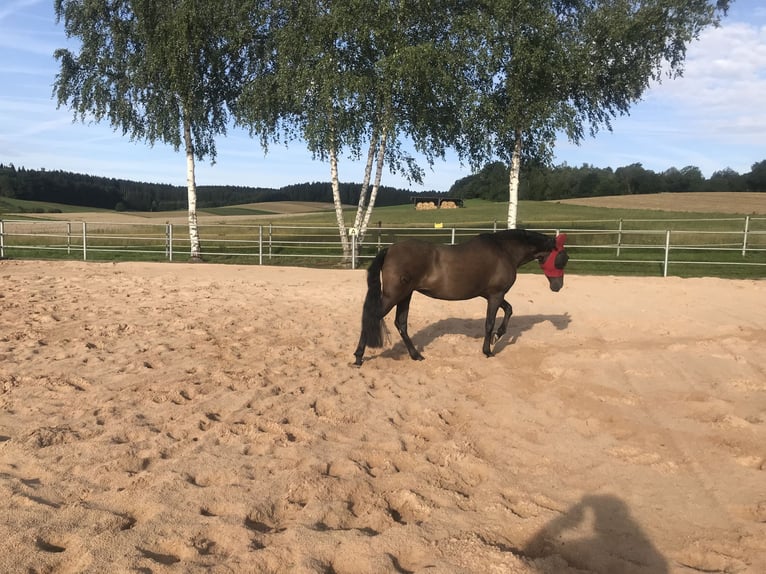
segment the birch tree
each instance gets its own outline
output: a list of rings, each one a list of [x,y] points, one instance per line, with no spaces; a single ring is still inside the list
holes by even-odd
[[[73,109],[76,120],[106,122],[133,140],[145,141],[151,145],[160,142],[185,151],[188,198],[188,219],[191,260],[200,260],[202,256],[197,222],[195,160],[216,157],[215,137],[225,133],[229,116],[228,103],[234,99],[241,87],[246,47],[253,45],[251,39],[258,26],[247,3],[230,0],[207,2],[199,0],[55,0],[55,10],[58,21],[63,21],[67,36],[79,40],[79,50],[59,49],[54,53],[61,66],[54,82],[54,94],[59,104]]]
[[[274,3],[269,30],[269,63],[246,88],[236,107],[238,121],[260,136],[263,146],[302,139],[317,159],[329,162],[337,223],[344,254],[350,256],[350,245],[339,193],[339,164],[344,153],[355,159],[366,158],[362,187],[352,227],[361,242],[369,221],[385,167],[416,182],[422,181],[423,170],[402,143],[402,137],[407,135],[430,164],[446,149],[446,138],[439,134],[446,124],[435,116],[437,108],[446,116],[456,117],[444,111],[450,98],[442,97],[444,78],[454,81],[445,64],[445,52],[438,49],[439,35],[449,28],[450,2],[439,2],[444,11],[430,4],[393,1],[340,0],[329,4],[321,2]]]
[[[611,129],[611,119],[629,112],[630,107],[639,100],[652,82],[681,75],[687,46],[706,27],[717,24],[728,8],[729,0],[711,3],[706,0],[536,0],[530,1],[488,0],[464,21],[459,40],[474,95],[466,102],[463,139],[458,145],[459,154],[476,167],[497,156],[510,165],[508,227],[516,227],[520,165],[526,159],[549,161],[557,135],[564,133],[573,143],[579,143],[587,134],[594,135],[601,129]]]
[[[460,54],[454,48],[454,27],[467,8],[462,1],[442,0],[437,2],[419,3],[394,1],[374,4],[378,8],[370,20],[371,51],[368,67],[373,91],[365,96],[369,106],[368,119],[372,135],[363,185],[354,225],[361,243],[368,227],[385,165],[392,172],[402,174],[411,182],[421,183],[425,173],[414,156],[407,151],[404,141],[412,146],[432,169],[437,158],[442,158],[459,134],[458,111],[465,85],[461,77]],[[365,194],[374,160],[375,164],[375,179],[367,197]]]
[[[263,146],[302,139],[316,159],[329,162],[334,206],[341,244],[345,256],[350,256],[350,245],[345,223],[339,188],[339,156],[347,147],[357,154],[360,142],[359,125],[353,117],[359,79],[352,61],[358,50],[351,32],[355,23],[342,8],[345,3],[297,2],[272,2],[265,48],[266,58],[245,88],[237,103],[237,121],[250,129],[251,134],[259,136]]]

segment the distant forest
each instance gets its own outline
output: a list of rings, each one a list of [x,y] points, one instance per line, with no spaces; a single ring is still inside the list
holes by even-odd
[[[521,170],[520,200],[548,200],[595,196],[702,191],[747,191],[766,192],[766,160],[753,164],[750,173],[740,174],[728,168],[714,173],[707,180],[697,167],[671,168],[661,173],[645,169],[639,163],[615,169],[589,166],[572,167],[563,165],[553,167],[528,166]],[[188,208],[186,187],[117,179],[60,171],[33,170],[0,164],[0,197],[127,211],[159,211],[180,210]],[[198,186],[198,209],[259,202],[280,201],[304,201],[333,202],[330,183],[315,182],[290,185],[278,189],[229,186]],[[508,167],[500,163],[491,163],[478,173],[456,181],[448,192],[420,192],[431,195],[446,195],[463,199],[477,198],[493,201],[508,201]],[[386,206],[409,203],[415,192],[384,186],[380,191],[375,205]],[[360,183],[341,184],[341,199],[345,204],[358,204]]]
[[[187,208],[187,190],[185,186],[140,182],[60,171],[32,170],[0,164],[0,196],[25,200],[47,202],[124,211],[163,211],[182,210]],[[197,186],[197,207],[201,209],[259,202],[284,201],[302,201],[333,202],[330,183],[315,182],[291,185],[277,189],[233,186]],[[408,203],[412,194],[408,191],[382,186],[376,205],[384,206]],[[357,204],[359,199],[361,184],[348,184],[339,186],[342,203]]]
[[[645,194],[667,192],[730,192],[739,191],[766,192],[766,160],[751,165],[751,172],[742,175],[729,168],[714,172],[707,180],[698,167],[690,166],[680,169],[672,168],[660,173],[645,169],[638,163],[615,169],[590,166],[572,167],[564,164],[555,167],[535,166],[523,166],[520,177],[519,198],[523,200],[550,200],[599,196]],[[465,199],[480,198],[496,201],[507,201],[509,170],[503,163],[491,163],[478,173],[459,180],[450,188],[450,195]]]

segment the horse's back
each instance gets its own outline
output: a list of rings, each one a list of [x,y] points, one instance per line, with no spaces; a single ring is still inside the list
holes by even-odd
[[[496,245],[488,236],[478,236],[467,242],[455,245],[441,245],[414,239],[403,241],[390,246],[383,268],[383,289],[395,298],[397,291],[418,291],[435,298],[459,300],[485,295],[490,291],[507,290],[515,279],[515,270],[506,263],[499,253]]]
[[[434,265],[439,245],[416,239],[408,239],[394,244],[388,248],[383,270],[384,274],[401,276],[414,278],[419,277]]]

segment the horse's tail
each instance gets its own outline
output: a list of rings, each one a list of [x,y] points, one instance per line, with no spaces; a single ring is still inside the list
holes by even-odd
[[[372,348],[378,348],[383,346],[383,315],[382,300],[381,271],[387,251],[387,247],[378,252],[367,271],[367,279],[368,289],[363,306],[362,323],[362,330],[363,336],[367,345]]]

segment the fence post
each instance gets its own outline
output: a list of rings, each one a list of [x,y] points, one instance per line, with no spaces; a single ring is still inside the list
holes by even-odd
[[[668,276],[668,268],[669,258],[670,242],[671,230],[666,230],[665,250],[664,261],[664,267],[663,276],[666,277]]]
[[[262,224],[258,226],[259,232],[259,237],[258,242],[259,250],[258,255],[259,253],[259,265],[263,265],[263,226]]]
[[[619,221],[618,232],[617,243],[616,256],[619,257],[620,255],[621,247],[621,243],[623,232],[623,220],[622,217]]]
[[[0,219],[0,259],[4,258],[5,254],[4,253],[4,223],[2,219]]]
[[[456,231],[454,227],[451,230],[451,245],[455,245],[456,233]]]
[[[67,255],[71,255],[71,222],[67,222],[66,227],[67,225]]]
[[[173,226],[168,222],[166,225],[166,254],[170,262],[174,261],[173,260]]]
[[[748,214],[745,219],[745,223],[743,237],[742,256],[744,257],[746,255],[746,251],[748,242],[748,238],[750,222],[750,217]]]
[[[83,261],[87,261],[87,224],[84,220],[82,223],[82,241],[83,257]]]
[[[270,261],[272,257],[272,246],[273,224],[269,223],[268,242],[268,257]]]
[[[356,228],[349,229],[349,234],[351,238],[351,269],[355,270],[356,268],[357,236],[357,232]]]

